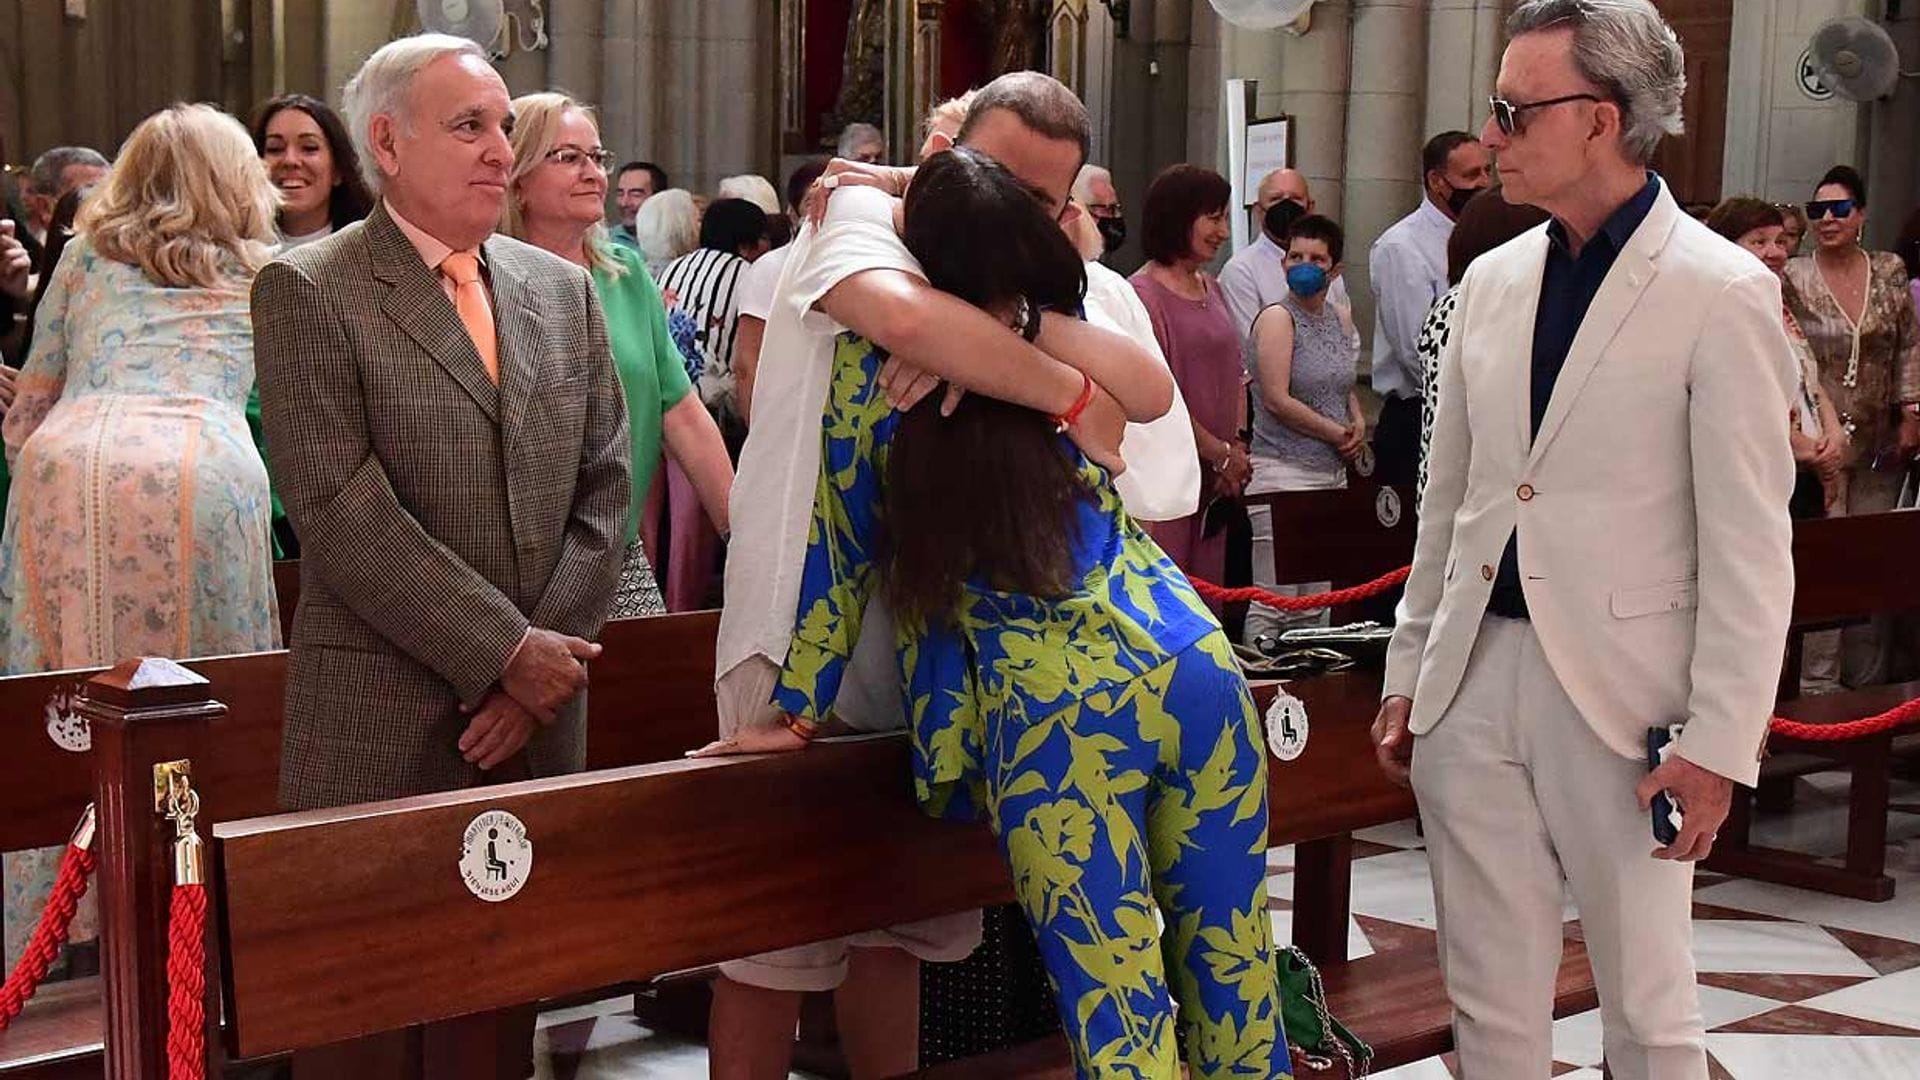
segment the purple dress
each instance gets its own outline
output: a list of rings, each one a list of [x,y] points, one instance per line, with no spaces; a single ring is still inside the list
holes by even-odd
[[[1145,267],[1129,279],[1150,315],[1155,334],[1194,422],[1220,438],[1230,439],[1236,434],[1245,393],[1245,375],[1238,332],[1220,286],[1211,278],[1206,278],[1207,299],[1195,301],[1175,293],[1151,277]],[[1200,511],[1181,519],[1146,524],[1147,531],[1187,574],[1218,584],[1224,584],[1227,533],[1223,530],[1208,538],[1202,529],[1208,498],[1203,498]],[[1203,475],[1210,476],[1213,471],[1203,463]]]

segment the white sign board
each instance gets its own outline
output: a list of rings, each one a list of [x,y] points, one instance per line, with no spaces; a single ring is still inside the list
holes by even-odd
[[[1290,118],[1248,122],[1245,135],[1244,180],[1242,191],[1243,206],[1251,206],[1257,201],[1259,182],[1273,171],[1289,167]]]

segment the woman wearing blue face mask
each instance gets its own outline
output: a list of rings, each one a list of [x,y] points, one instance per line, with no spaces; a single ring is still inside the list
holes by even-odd
[[[1338,225],[1324,216],[1308,215],[1292,224],[1285,263],[1289,295],[1257,314],[1244,352],[1253,398],[1252,476],[1247,494],[1342,488],[1347,485],[1347,466],[1359,456],[1366,443],[1366,424],[1355,386],[1357,352],[1348,315],[1327,300],[1328,288],[1343,270],[1344,234]],[[1272,514],[1264,507],[1250,507],[1254,582],[1273,588]],[[1247,643],[1293,625],[1309,625],[1324,616],[1284,617],[1273,609],[1254,604],[1245,623]],[[1320,583],[1275,588],[1282,593],[1305,592]]]

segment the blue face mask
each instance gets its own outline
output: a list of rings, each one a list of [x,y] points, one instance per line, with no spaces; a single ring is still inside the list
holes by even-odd
[[[1295,295],[1305,298],[1317,296],[1328,287],[1328,274],[1326,270],[1310,263],[1301,263],[1288,268],[1286,275],[1289,287]]]

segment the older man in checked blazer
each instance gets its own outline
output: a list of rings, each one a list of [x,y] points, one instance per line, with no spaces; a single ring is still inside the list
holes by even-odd
[[[481,51],[460,39],[427,35],[395,42],[376,53],[346,89],[346,105],[381,204],[363,224],[292,252],[260,273],[252,294],[262,407],[275,473],[303,545],[302,598],[292,630],[281,798],[289,808],[320,807],[577,770],[583,765],[585,664],[607,612],[622,556],[630,452],[624,409],[591,279],[579,267],[493,232],[511,165],[509,95]]]
[[[630,448],[624,407],[593,285],[584,270],[528,245],[495,235],[511,167],[509,95],[482,51],[463,39],[426,35],[383,46],[345,88],[353,136],[382,203],[364,223],[290,253],[261,272],[252,295],[263,418],[275,474],[303,547],[302,594],[290,642],[280,799],[289,808],[324,807],[574,771],[584,766],[585,663],[607,614],[623,554]],[[296,1056],[295,1077],[526,1077],[531,1067],[532,1013],[474,1017]]]

